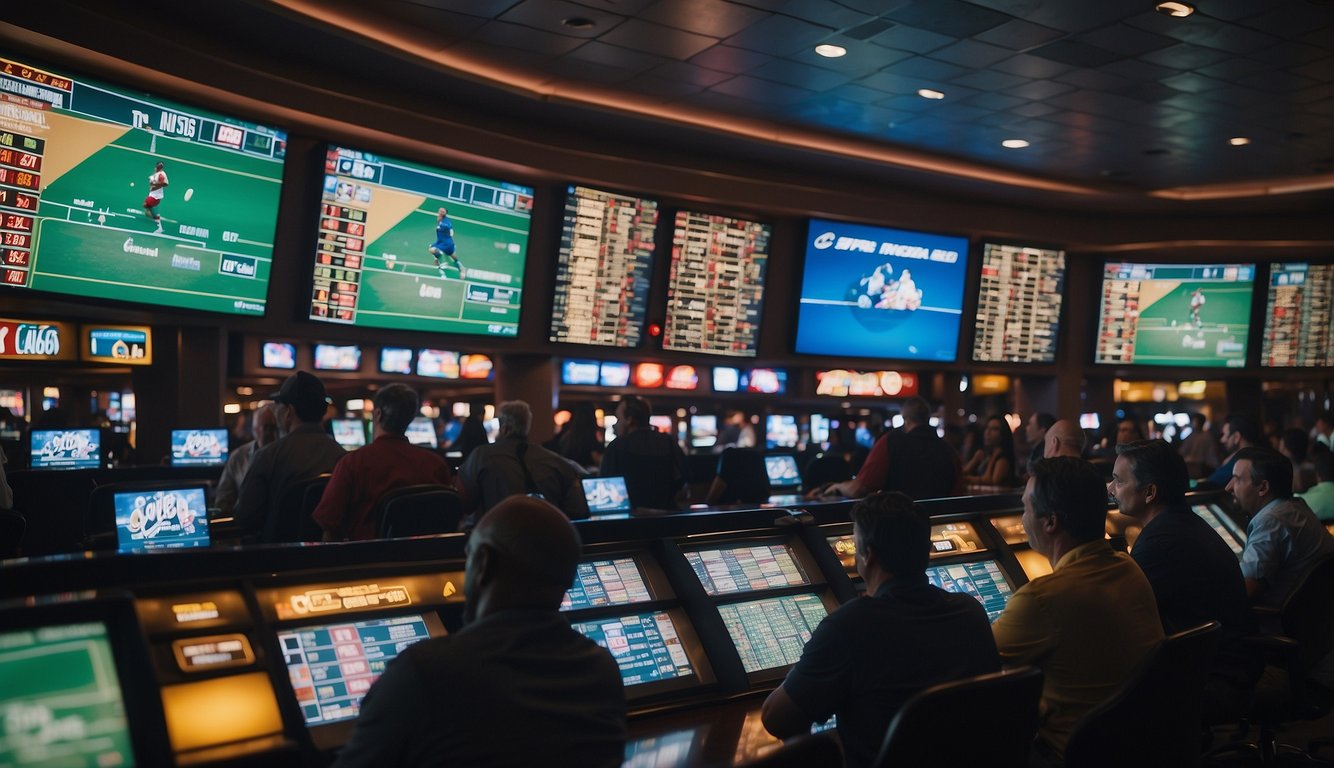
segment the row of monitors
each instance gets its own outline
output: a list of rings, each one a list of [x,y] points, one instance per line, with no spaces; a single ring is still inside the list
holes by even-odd
[[[381,373],[409,375],[452,380],[491,380],[494,374],[492,358],[483,354],[467,354],[453,351],[424,348],[380,347],[377,371]],[[313,344],[312,349],[313,368],[317,370],[357,372],[362,369],[362,346],[355,345]],[[260,365],[265,369],[292,370],[297,367],[297,345],[290,342],[268,341],[262,343]]]
[[[16,108],[0,139],[0,285],[58,293],[244,315],[265,314],[286,145],[284,131],[0,57],[0,91],[40,104],[42,108]],[[334,145],[327,151],[312,262],[309,319],[366,327],[498,336],[517,336],[535,189]],[[572,185],[566,191],[549,338],[553,342],[635,348],[643,337],[658,241],[671,232],[663,349],[747,357],[757,353],[772,228],[764,223],[683,209],[661,222],[657,200]],[[953,362],[958,352],[969,252],[968,238],[813,218],[806,231],[794,351],[812,355]],[[1104,268],[1095,363],[1237,367],[1246,363],[1254,264],[1170,265],[1116,263]],[[973,361],[1052,363],[1056,359],[1067,256],[1059,250],[986,243],[981,252]],[[1274,367],[1334,365],[1330,312],[1334,265],[1280,263],[1272,265],[1261,364]]]

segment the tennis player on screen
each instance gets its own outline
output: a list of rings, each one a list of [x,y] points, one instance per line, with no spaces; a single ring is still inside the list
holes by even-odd
[[[164,169],[164,164],[160,161],[156,163],[154,172],[149,176],[149,192],[143,203],[143,208],[147,217],[157,225],[154,232],[159,234],[163,232],[160,214],[158,208],[164,196],[164,190],[168,185],[168,179]]]
[[[1191,320],[1197,328],[1201,328],[1202,324],[1200,312],[1206,300],[1201,287],[1197,287],[1192,294],[1190,300],[1190,316]]]
[[[456,246],[453,237],[453,226],[447,215],[447,208],[441,207],[437,214],[436,240],[428,250],[434,258],[435,264],[443,278],[445,270],[441,260],[442,254],[449,257],[462,277],[464,268],[462,263],[455,255]]]

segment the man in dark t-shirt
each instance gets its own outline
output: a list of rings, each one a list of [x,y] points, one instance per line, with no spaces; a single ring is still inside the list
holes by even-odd
[[[997,671],[1001,665],[985,611],[977,600],[967,595],[948,593],[929,584],[925,571],[929,557],[930,523],[907,495],[893,492],[872,494],[853,507],[857,570],[867,584],[867,595],[847,603],[820,623],[784,683],[765,700],[762,715],[766,730],[783,739],[808,731],[811,725],[836,715],[847,767],[872,765],[893,716],[907,699],[924,688],[950,680]]]
[[[886,432],[878,439],[853,479],[824,485],[812,490],[807,497],[813,499],[837,497],[861,498],[873,492],[884,490],[899,491],[914,499],[938,498],[951,495],[957,490],[962,476],[958,456],[930,425],[930,405],[921,397],[911,397],[901,405],[903,427]]]
[[[673,437],[655,430],[650,424],[651,408],[645,398],[627,395],[617,407],[617,438],[606,447],[600,466],[600,476],[624,476],[632,505],[636,508],[676,510],[682,507],[687,495],[684,453]]]

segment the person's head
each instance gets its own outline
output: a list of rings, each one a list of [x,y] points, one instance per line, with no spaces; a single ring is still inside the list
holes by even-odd
[[[526,439],[530,430],[532,418],[531,409],[525,401],[519,400],[502,402],[496,409],[496,416],[499,423],[499,435],[503,437],[508,436],[513,436]]]
[[[1053,542],[1063,537],[1067,548],[1104,537],[1107,508],[1107,490],[1097,469],[1082,459],[1058,457],[1035,461],[1023,497],[1024,511],[1023,522],[1031,546],[1041,554],[1049,556],[1053,553]]]
[[[1283,431],[1280,438],[1279,452],[1285,456],[1295,465],[1305,462],[1308,454],[1308,434],[1300,428],[1291,428]]]
[[[1010,462],[1011,467],[1016,467],[1015,460],[1015,452],[1013,432],[1005,418],[1000,415],[992,415],[987,420],[984,428],[983,439],[983,446],[985,450],[991,451],[996,450]]]
[[[1224,449],[1228,451],[1235,451],[1241,448],[1259,445],[1261,438],[1259,428],[1254,420],[1244,414],[1238,413],[1232,413],[1227,416],[1223,424],[1220,441]]]
[[[916,396],[906,399],[901,406],[900,413],[903,417],[905,430],[910,430],[920,426],[927,426],[930,422],[930,407],[926,400],[921,397]]]
[[[1117,427],[1115,442],[1116,445],[1121,445],[1143,440],[1145,436],[1138,422],[1132,419],[1127,418],[1119,421]]]
[[[930,546],[930,523],[913,500],[904,494],[890,491],[873,493],[857,502],[850,513],[853,521],[858,574],[867,582],[868,589],[876,587],[890,576],[907,577],[923,573],[928,563]]]
[[[155,164],[155,170],[158,171],[162,171],[164,168],[164,163],[160,161]]]
[[[1121,513],[1141,519],[1169,506],[1181,503],[1189,486],[1188,471],[1184,460],[1174,448],[1163,440],[1146,440],[1119,445],[1111,479],[1107,487],[1108,492],[1114,499]]]
[[[403,436],[411,422],[417,415],[420,404],[419,398],[415,390],[405,384],[395,383],[382,387],[373,398],[374,417],[375,421],[383,431],[391,435]]]
[[[1334,433],[1334,411],[1327,410],[1318,414],[1314,426],[1318,434],[1328,436]]]
[[[1319,482],[1330,482],[1334,481],[1334,452],[1328,451],[1319,451],[1312,454],[1312,462],[1315,471],[1316,477]]]
[[[278,437],[279,429],[272,404],[265,404],[255,409],[252,418],[252,430],[257,447],[262,447],[274,441]]]
[[[1040,412],[1033,412],[1025,423],[1025,435],[1026,439],[1030,445],[1036,444],[1044,439],[1046,433],[1055,422],[1056,420],[1054,416],[1048,413]]]
[[[623,397],[617,408],[617,434],[624,434],[632,429],[637,429],[647,427],[652,413],[651,407],[646,399],[638,396],[631,395]]]
[[[1233,475],[1227,486],[1227,491],[1233,495],[1242,509],[1249,515],[1253,515],[1270,502],[1276,500],[1286,499],[1292,497],[1293,477],[1292,463],[1285,457],[1272,449],[1252,446],[1239,450],[1233,469]]]
[[[524,609],[557,610],[565,593],[573,583],[581,548],[579,537],[569,520],[561,511],[546,501],[516,494],[503,500],[482,516],[469,536],[465,550],[467,558],[464,589],[470,616],[479,618],[499,610]]]
[[[1193,432],[1198,432],[1204,430],[1206,423],[1206,419],[1203,413],[1197,412],[1190,413],[1190,422]]]
[[[438,217],[443,217],[447,215],[447,209],[444,207],[440,207],[438,210]]]
[[[305,371],[298,371],[286,379],[278,392],[270,396],[275,405],[274,410],[281,432],[289,432],[299,424],[319,424],[326,413],[328,401],[323,383],[318,377]]]
[[[1060,456],[1076,458],[1082,457],[1085,446],[1086,436],[1083,430],[1076,422],[1066,419],[1062,419],[1055,422],[1046,432],[1044,446],[1044,458],[1054,458]]]

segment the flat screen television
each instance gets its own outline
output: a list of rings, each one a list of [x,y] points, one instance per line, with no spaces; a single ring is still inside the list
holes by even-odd
[[[744,373],[742,377],[742,384],[745,392],[768,394],[785,394],[787,387],[787,371],[783,369],[755,368]]]
[[[380,351],[379,371],[383,373],[403,374],[407,375],[413,373],[413,350],[408,348],[383,347]]]
[[[208,547],[210,543],[209,522],[204,485],[191,485],[178,488],[122,492],[112,494],[119,553],[136,553],[171,549]]]
[[[1065,280],[1065,251],[986,243],[983,250],[976,316],[976,330],[973,343],[973,360],[979,362],[1053,363],[1055,358]]]
[[[282,131],[0,54],[0,90],[10,105],[0,136],[0,224],[3,231],[0,286],[228,314],[264,315],[287,142]]]
[[[663,349],[747,357],[757,354],[765,276],[769,255],[770,227],[765,224],[722,216],[679,210],[675,220],[663,342]]]
[[[101,432],[97,429],[68,429],[64,430],[33,430],[30,434],[30,468],[35,470],[98,469],[101,465]]]
[[[639,363],[634,366],[632,381],[635,387],[644,388],[658,388],[664,385],[666,373],[666,367],[659,363]]]
[[[691,391],[697,389],[699,381],[698,369],[692,365],[675,365],[666,371],[664,379],[664,386],[668,389]]]
[[[478,380],[491,380],[494,376],[494,364],[489,356],[481,354],[461,354],[460,359],[460,374],[463,379]]]
[[[695,448],[707,448],[716,445],[718,434],[718,421],[716,415],[691,415],[689,419],[689,436],[691,446]]]
[[[171,431],[171,466],[219,466],[225,464],[228,458],[229,438],[227,429],[187,429]]]
[[[261,367],[268,368],[289,370],[295,368],[296,349],[294,344],[282,342],[263,342],[262,349]]]
[[[601,380],[601,367],[599,361],[566,359],[562,364],[562,384],[569,385],[597,386]]]
[[[771,450],[777,448],[795,448],[799,440],[799,431],[796,416],[789,414],[771,414],[766,417],[766,448]]]
[[[517,335],[533,195],[530,187],[442,169],[354,149],[332,146],[327,149],[309,312],[310,319],[369,327],[494,336]]]
[[[629,363],[617,362],[602,362],[600,366],[599,381],[600,386],[615,387],[624,387],[628,385],[630,379],[631,367]]]
[[[367,437],[366,422],[361,419],[332,419],[331,424],[334,439],[346,450],[355,450],[367,444]]]
[[[795,351],[804,354],[849,357],[904,359],[949,362],[955,361],[963,304],[968,242],[965,238],[818,219],[809,222],[798,312]]]
[[[561,242],[558,256],[549,341],[620,347],[638,347],[644,324],[654,260],[658,205],[654,200],[572,185],[567,188]]]
[[[1246,360],[1255,267],[1251,264],[1160,264],[1108,262],[1103,269],[1098,330],[1094,358],[1094,363],[1160,366],[1244,367]]]
[[[790,454],[773,454],[764,457],[767,474],[771,487],[775,489],[788,488],[799,486],[801,482],[801,477],[796,457]]]
[[[717,366],[713,368],[712,374],[713,388],[714,392],[726,392],[728,393],[737,392],[740,384],[740,373],[739,369],[732,367]]]
[[[425,377],[449,379],[460,379],[460,356],[459,352],[431,349],[420,349],[417,354],[417,375]]]
[[[1271,263],[1260,363],[1266,367],[1334,367],[1334,264],[1294,263]]]
[[[629,499],[625,478],[616,476],[581,478],[583,493],[591,515],[595,517],[627,517],[632,508]]]
[[[361,357],[361,347],[354,345],[339,345],[318,344],[314,345],[314,367],[318,370],[349,371],[356,371],[360,369]]]
[[[433,449],[438,447],[438,440],[433,420],[419,415],[411,421],[406,431],[405,435],[410,443],[414,445],[425,446]]]

